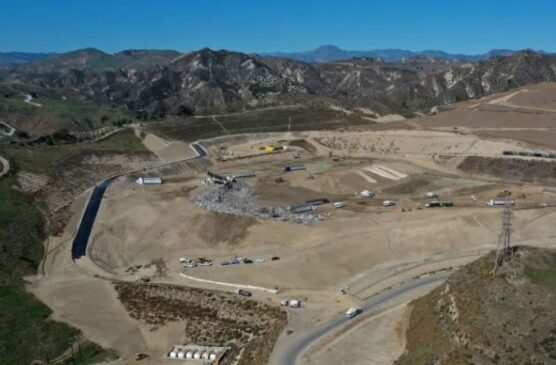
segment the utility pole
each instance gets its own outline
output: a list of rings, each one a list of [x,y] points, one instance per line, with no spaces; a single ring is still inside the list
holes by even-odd
[[[511,207],[507,206],[503,211],[502,224],[501,230],[498,239],[496,257],[494,265],[493,274],[495,274],[502,263],[506,260],[510,260],[513,256],[513,251],[511,247],[511,220],[512,214]]]

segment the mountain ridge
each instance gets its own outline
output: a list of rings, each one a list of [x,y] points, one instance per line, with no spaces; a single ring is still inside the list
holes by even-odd
[[[16,81],[21,85],[35,85],[50,91],[75,94],[79,98],[135,112],[146,111],[154,116],[186,110],[198,114],[241,111],[250,108],[311,100],[321,105],[333,103],[349,107],[377,107],[381,110],[411,116],[416,112],[427,113],[431,107],[479,97],[529,84],[556,80],[556,56],[527,51],[522,51],[475,62],[452,61],[431,56],[416,56],[400,62],[385,62],[379,59],[363,58],[322,63],[308,63],[288,59],[205,48],[201,50],[178,55],[173,52],[132,50],[111,55],[95,49],[84,49],[32,62],[1,73],[0,78],[8,83]]]
[[[497,56],[507,56],[520,51],[505,49],[493,49],[485,53],[472,55],[460,53],[451,53],[439,50],[433,50],[413,51],[393,48],[364,50],[345,50],[333,45],[324,45],[313,50],[297,52],[269,52],[261,53],[262,56],[277,57],[287,58],[310,63],[346,60],[360,57],[379,58],[387,62],[397,62],[401,61],[405,58],[416,56],[430,56],[449,59],[465,61],[478,61]],[[540,53],[546,53],[543,51],[534,51]]]

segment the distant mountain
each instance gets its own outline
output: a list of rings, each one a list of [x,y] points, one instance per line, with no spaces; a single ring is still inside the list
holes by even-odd
[[[327,62],[357,58],[378,58],[387,62],[399,62],[406,58],[417,56],[427,56],[465,61],[478,61],[487,59],[494,56],[507,56],[513,54],[515,51],[503,49],[489,51],[488,53],[476,55],[454,54],[435,50],[413,51],[398,49],[379,49],[364,51],[355,50],[355,51],[344,50],[332,45],[326,45],[310,51],[287,53],[283,52],[263,53],[262,56],[268,56],[286,58],[311,63]]]
[[[51,56],[56,53],[38,53],[16,52],[0,52],[0,65],[14,66],[37,60],[43,59]]]
[[[83,70],[96,71],[124,69],[136,69],[143,70],[151,68],[158,65],[166,65],[181,54],[177,51],[171,50],[126,50],[114,54],[110,54],[94,48],[86,48],[32,61],[21,66],[20,69],[39,73],[60,72],[74,69]]]

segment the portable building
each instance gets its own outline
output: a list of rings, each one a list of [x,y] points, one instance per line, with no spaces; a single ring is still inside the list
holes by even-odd
[[[162,178],[160,177],[139,177],[135,182],[141,185],[158,185],[162,184]]]
[[[374,192],[368,190],[364,190],[362,191],[361,191],[360,195],[363,197],[367,197],[371,198],[375,196]]]
[[[514,205],[514,201],[512,200],[503,200],[491,199],[486,202],[487,205],[492,206],[510,206]]]

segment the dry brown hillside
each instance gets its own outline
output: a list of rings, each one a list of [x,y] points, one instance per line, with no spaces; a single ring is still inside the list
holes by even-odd
[[[494,253],[475,261],[453,274],[446,283],[427,295],[413,302],[410,323],[406,333],[407,341],[405,353],[396,361],[396,365],[448,364],[556,364],[556,250],[520,247],[515,249],[513,269],[504,274],[492,275]]]

